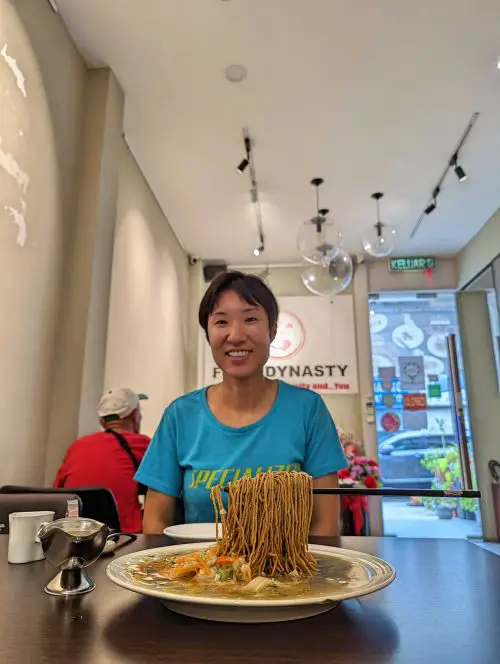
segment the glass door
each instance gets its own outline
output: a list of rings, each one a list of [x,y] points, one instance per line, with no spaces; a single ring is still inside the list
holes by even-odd
[[[424,489],[434,488],[451,490],[463,488],[460,440],[463,432],[471,445],[465,389],[454,399],[454,380],[464,386],[455,296],[452,292],[373,293],[369,298],[374,395],[380,469],[384,487]],[[481,530],[478,500],[453,498],[406,498],[392,497],[383,499],[384,530],[387,535],[415,537],[481,537]],[[450,334],[458,350],[453,375],[450,369]],[[457,403],[464,415],[461,428],[457,419]]]

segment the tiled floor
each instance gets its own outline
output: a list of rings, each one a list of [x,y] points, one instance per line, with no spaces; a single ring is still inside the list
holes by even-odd
[[[455,518],[448,520],[441,520],[432,512],[423,507],[417,507],[409,506],[406,498],[385,498],[383,502],[384,530],[386,535],[395,535],[401,537],[457,538],[482,537],[480,522]]]
[[[500,543],[483,542],[479,541],[473,541],[476,545],[493,553],[500,556]]]

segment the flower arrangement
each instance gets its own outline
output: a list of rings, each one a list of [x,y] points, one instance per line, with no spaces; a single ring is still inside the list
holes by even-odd
[[[375,461],[365,456],[354,456],[349,459],[349,467],[339,471],[338,475],[340,480],[349,481],[363,485],[367,488],[377,488],[382,486],[379,467]]]
[[[353,484],[375,489],[382,485],[379,468],[375,461],[365,456],[347,454],[349,465],[348,467],[339,471],[338,475],[340,484]],[[360,535],[366,526],[366,516],[368,512],[369,503],[367,496],[351,495],[341,495],[341,506],[343,514],[350,513],[355,535]]]

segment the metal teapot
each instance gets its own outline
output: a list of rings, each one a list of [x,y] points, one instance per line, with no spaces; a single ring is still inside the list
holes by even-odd
[[[60,519],[49,523],[42,524],[38,532],[38,537],[47,560],[59,570],[57,575],[46,585],[45,590],[48,594],[57,596],[74,595],[90,592],[95,588],[95,583],[83,569],[97,560],[105,548],[108,538],[112,536],[110,528],[106,525],[91,519],[77,517]]]

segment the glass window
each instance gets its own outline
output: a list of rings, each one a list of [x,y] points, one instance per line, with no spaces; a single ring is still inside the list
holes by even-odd
[[[433,436],[428,438],[428,446],[431,448],[437,448],[435,449],[446,447],[452,445],[454,442],[454,436]]]

